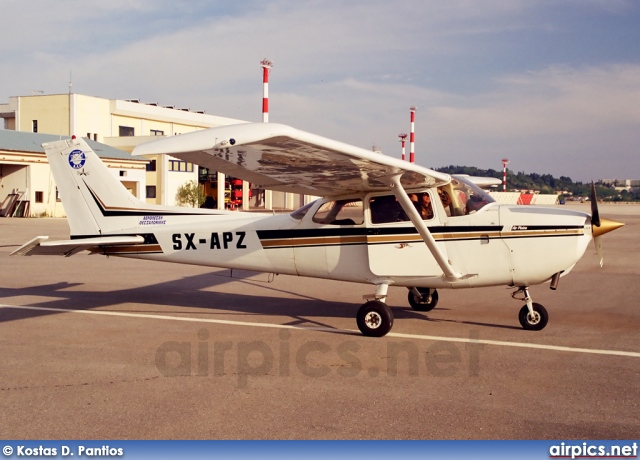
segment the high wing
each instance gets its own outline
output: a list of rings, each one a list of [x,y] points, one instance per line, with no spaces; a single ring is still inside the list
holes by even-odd
[[[62,240],[47,242],[48,236],[38,236],[23,245],[11,253],[11,255],[27,256],[36,255],[63,255],[67,257],[71,256],[83,250],[89,250],[93,252],[97,252],[106,247],[113,246],[118,246],[144,243],[144,237],[140,236],[111,236],[94,238]]]
[[[390,189],[390,177],[400,175],[401,184],[406,188],[429,187],[446,184],[450,181],[450,176],[407,162],[280,124],[270,123],[244,123],[213,128],[142,144],[134,148],[133,155],[168,154],[179,159],[253,183],[257,187],[302,194],[325,196]]]

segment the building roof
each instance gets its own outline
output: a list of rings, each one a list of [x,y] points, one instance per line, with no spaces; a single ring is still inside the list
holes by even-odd
[[[9,151],[35,153],[44,153],[42,146],[43,143],[64,139],[69,139],[71,136],[62,136],[58,135],[34,133],[0,129],[0,150]],[[130,153],[86,138],[84,139],[95,153],[100,157],[104,158],[126,160],[147,161],[143,158],[137,157],[133,157]]]

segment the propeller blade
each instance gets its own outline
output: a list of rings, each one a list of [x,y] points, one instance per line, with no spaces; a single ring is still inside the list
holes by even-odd
[[[595,236],[594,238],[594,242],[599,262],[601,269],[603,266],[603,253],[601,237],[599,236]]]
[[[590,196],[592,232],[594,243],[599,261],[600,267],[603,267],[603,251],[601,239],[600,237],[606,233],[608,233],[624,225],[623,223],[604,218],[600,219],[598,208],[596,191],[594,182],[592,180]]]
[[[601,269],[603,266],[603,251],[602,247],[601,236],[625,225],[623,223],[608,219],[604,218],[599,220],[600,225],[596,227],[592,224],[592,234],[594,243],[598,257]]]
[[[608,233],[624,225],[624,223],[622,223],[608,219],[601,219],[599,215],[595,185],[593,180],[591,184],[590,196],[592,232],[594,243],[601,268],[603,265],[603,252],[601,239],[601,235]]]
[[[591,215],[592,213],[591,221],[593,226],[600,227],[601,223],[598,209],[596,191],[594,182],[592,180],[590,195]]]
[[[625,225],[624,223],[618,222],[610,219],[602,218],[599,223],[601,223],[599,227],[592,226],[592,234],[597,254],[599,259],[600,267],[603,267],[603,251],[602,247],[601,236]]]

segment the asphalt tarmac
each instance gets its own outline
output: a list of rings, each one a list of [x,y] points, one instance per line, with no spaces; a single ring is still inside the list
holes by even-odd
[[[66,240],[69,231],[65,219],[0,219],[0,439],[635,439],[640,431],[640,263],[640,205],[601,205],[601,216],[625,222],[627,226],[603,237],[606,266],[599,268],[593,245],[555,292],[546,285],[531,288],[532,299],[548,307],[550,322],[542,332],[523,331],[516,316],[524,302],[511,299],[511,290],[505,287],[440,292],[439,307],[428,313],[413,312],[408,305],[406,288],[391,287],[387,301],[396,316],[393,332],[381,339],[361,337],[354,318],[364,295],[373,293],[372,287],[342,282],[260,274],[81,254],[70,257],[9,257],[10,252],[38,234]]]

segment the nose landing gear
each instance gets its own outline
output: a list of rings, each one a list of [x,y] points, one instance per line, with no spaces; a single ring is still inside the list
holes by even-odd
[[[532,302],[532,300],[530,296],[528,287],[521,287],[511,295],[513,298],[519,300],[524,300],[526,303],[521,309],[519,313],[519,320],[522,327],[526,330],[540,331],[548,324],[548,313],[544,306],[540,304]],[[521,292],[522,297],[515,297]]]

